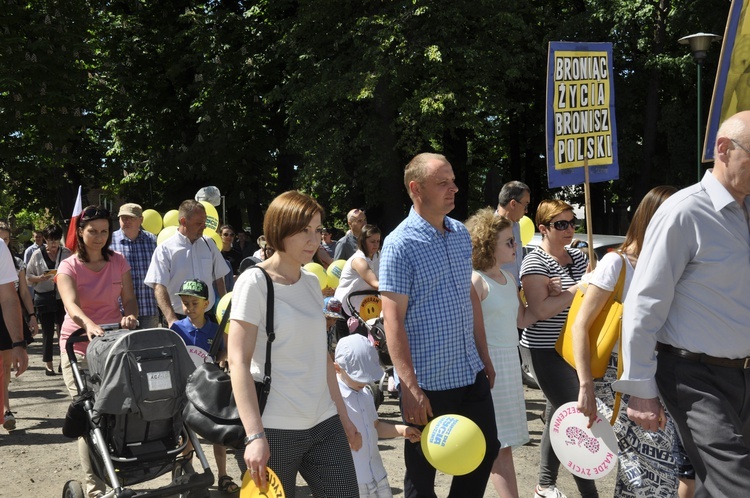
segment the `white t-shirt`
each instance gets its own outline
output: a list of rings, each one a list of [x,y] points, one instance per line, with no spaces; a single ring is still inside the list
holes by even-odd
[[[151,262],[144,280],[145,285],[154,288],[156,283],[163,285],[167,288],[173,310],[179,314],[184,314],[183,308],[180,297],[176,295],[184,281],[192,279],[199,279],[208,284],[209,296],[209,303],[208,310],[212,308],[216,300],[213,283],[231,271],[213,240],[206,237],[202,237],[193,243],[181,233],[177,232],[157,247],[152,256]]]
[[[376,290],[368,284],[352,266],[352,262],[356,259],[364,259],[370,268],[378,277],[379,273],[379,252],[374,255],[372,259],[367,258],[361,250],[359,250],[347,260],[342,270],[338,286],[335,292],[334,297],[342,303],[344,312],[351,317],[352,313],[350,309],[345,300],[346,296],[353,292],[367,290]],[[366,296],[356,296],[350,300],[354,308],[359,312],[359,307]]]
[[[327,383],[327,371],[329,360],[325,320],[322,310],[322,297],[317,277],[302,268],[301,278],[296,283],[289,285],[274,283],[274,323],[275,339],[272,345],[271,362],[271,388],[262,418],[264,427],[291,430],[306,430],[337,414]],[[258,326],[258,333],[250,371],[257,382],[263,379],[267,340],[266,327],[267,283],[261,271],[250,268],[241,274],[234,286],[230,319],[244,321]]]
[[[9,250],[4,241],[0,240],[0,285],[12,282],[18,282],[18,277],[14,263],[13,258]]]
[[[617,252],[612,251],[606,254],[597,264],[589,279],[589,285],[595,285],[601,289],[612,292],[616,285],[621,269],[622,259]],[[623,255],[626,262],[626,268],[625,281],[623,291],[623,301],[627,293],[634,273],[634,269],[631,264],[629,259]]]

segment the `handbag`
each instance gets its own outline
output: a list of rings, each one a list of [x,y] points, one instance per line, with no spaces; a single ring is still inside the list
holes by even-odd
[[[589,329],[589,338],[591,365],[591,371],[594,378],[603,377],[606,372],[613,349],[620,338],[623,307],[622,300],[626,271],[626,261],[622,254],[618,253],[622,261],[622,265],[615,288]],[[556,350],[568,364],[575,368],[575,361],[573,351],[573,324],[583,301],[585,294],[579,289],[573,299],[564,325],[555,345]]]
[[[243,447],[245,432],[234,398],[229,374],[219,367],[214,360],[218,351],[220,333],[223,334],[230,315],[231,300],[225,311],[209,352],[203,364],[197,367],[188,378],[186,388],[187,402],[183,412],[184,421],[191,429],[210,443],[239,449]],[[275,339],[274,326],[274,293],[271,278],[263,268],[255,266],[264,274],[268,290],[267,294],[266,323],[267,342],[264,375],[263,381],[255,383],[260,412],[262,416],[269,395],[271,383],[271,355],[272,343]]]
[[[34,306],[40,313],[48,313],[56,311],[58,305],[57,303],[56,290],[45,292],[35,292],[33,300]]]

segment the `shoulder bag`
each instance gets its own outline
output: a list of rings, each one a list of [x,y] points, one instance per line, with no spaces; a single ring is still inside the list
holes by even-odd
[[[232,391],[230,375],[219,367],[215,362],[221,337],[228,321],[231,309],[231,300],[225,311],[205,362],[201,365],[189,376],[186,389],[187,403],[183,411],[184,422],[194,431],[210,443],[235,448],[242,448],[245,431],[240,418]],[[255,386],[261,416],[269,394],[271,382],[271,355],[272,343],[275,339],[274,326],[274,293],[272,281],[267,272],[260,267],[255,267],[263,273],[267,284],[266,328],[267,338],[264,377],[262,382],[255,381]]]
[[[609,298],[589,329],[589,339],[591,362],[591,371],[594,378],[603,377],[606,372],[613,349],[620,337],[623,307],[622,300],[626,271],[626,262],[624,256],[619,252],[622,263],[621,271],[614,289]],[[565,360],[570,365],[575,369],[575,363],[573,351],[573,324],[583,301],[585,294],[579,289],[573,299],[564,325],[555,345],[555,349]]]

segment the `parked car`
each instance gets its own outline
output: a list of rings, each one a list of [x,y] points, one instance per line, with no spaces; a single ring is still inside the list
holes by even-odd
[[[620,247],[625,240],[625,236],[611,235],[593,234],[594,252],[599,260],[607,253]],[[534,372],[528,348],[519,347],[519,354],[521,362],[522,378],[524,384],[532,388],[539,389]],[[523,249],[524,256],[540,245],[542,239],[540,233],[535,233],[532,239]],[[575,239],[588,241],[586,234],[576,234]]]

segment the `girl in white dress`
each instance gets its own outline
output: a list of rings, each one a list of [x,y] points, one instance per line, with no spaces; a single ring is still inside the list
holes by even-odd
[[[521,301],[518,291],[518,285],[513,276],[499,267],[504,264],[515,261],[516,250],[520,250],[512,232],[512,221],[496,214],[491,208],[485,208],[473,215],[466,223],[472,239],[472,262],[475,270],[472,275],[472,284],[480,297],[489,353],[497,375],[492,390],[498,434],[501,447],[492,469],[491,480],[500,498],[519,497],[511,448],[527,443],[529,438],[518,351],[518,329],[534,323],[535,319]],[[559,280],[550,282],[550,294],[560,293]]]

